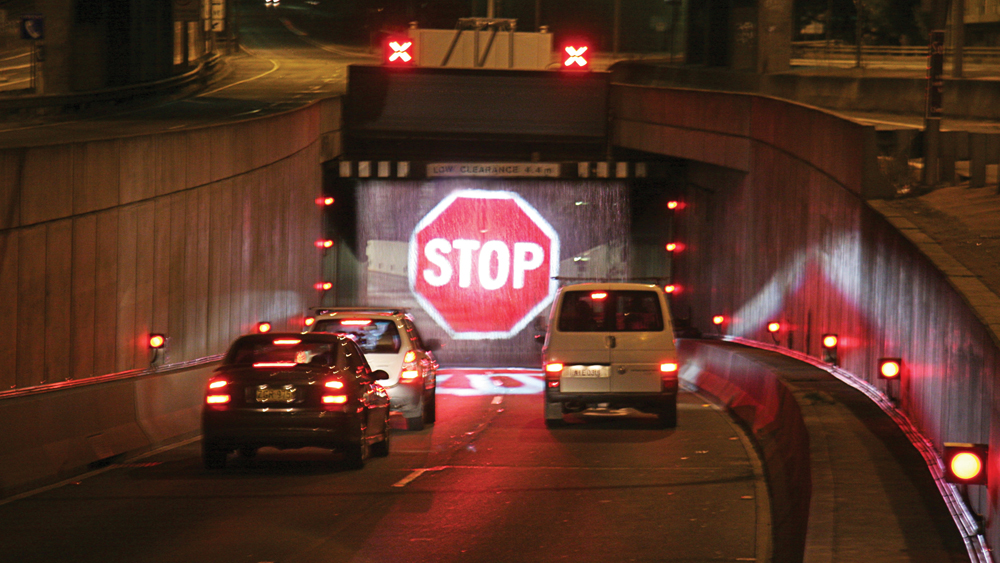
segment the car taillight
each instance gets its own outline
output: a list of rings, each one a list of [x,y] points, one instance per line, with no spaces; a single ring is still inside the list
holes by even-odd
[[[416,358],[416,354],[415,352],[411,350],[406,353],[404,357],[404,361],[405,363],[409,363],[414,362]]]
[[[345,386],[344,382],[340,380],[331,380],[325,382],[323,392],[321,399],[322,404],[329,410],[339,410],[348,403],[349,399],[348,395],[342,392]]]
[[[400,374],[400,379],[407,381],[411,381],[419,377],[419,370],[403,370]]]
[[[228,381],[224,379],[211,379],[208,384],[208,391],[206,395],[205,401],[207,405],[217,408],[223,407],[231,401],[231,396],[227,391]]]
[[[545,374],[546,386],[549,388],[558,388],[560,384],[561,374],[564,366],[562,363],[554,362],[545,364]]]
[[[677,375],[679,368],[679,364],[675,362],[665,362],[660,364],[660,368],[661,380],[664,390],[667,390],[676,386]]]

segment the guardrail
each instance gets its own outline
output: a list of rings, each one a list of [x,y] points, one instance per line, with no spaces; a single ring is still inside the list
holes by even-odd
[[[792,43],[792,58],[827,58],[852,59],[857,56],[857,45],[837,42],[812,41]],[[888,46],[862,45],[862,59],[903,59],[912,60],[928,56],[928,46]],[[973,60],[994,61],[1000,63],[1000,47],[965,46],[962,50],[964,60]],[[945,58],[955,56],[955,49],[951,47],[945,47]]]

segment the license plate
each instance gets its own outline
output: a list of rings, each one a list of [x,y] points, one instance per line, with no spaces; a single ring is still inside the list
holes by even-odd
[[[296,396],[294,387],[277,388],[259,387],[256,390],[256,394],[255,398],[258,403],[289,403],[294,401]]]
[[[592,366],[571,366],[567,374],[569,377],[582,378],[605,378],[609,377],[609,370],[608,366],[594,365]]]

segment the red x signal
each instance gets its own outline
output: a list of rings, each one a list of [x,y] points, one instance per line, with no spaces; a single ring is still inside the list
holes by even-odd
[[[585,45],[581,46],[569,45],[564,48],[563,64],[563,68],[577,70],[586,69],[589,55],[586,55],[589,47]]]
[[[407,38],[390,38],[386,40],[385,57],[386,64],[398,66],[411,66],[414,62],[414,58],[410,51],[413,46],[413,42]]]

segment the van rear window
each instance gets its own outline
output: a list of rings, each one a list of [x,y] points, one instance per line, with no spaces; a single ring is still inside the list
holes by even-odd
[[[626,290],[591,290],[564,292],[557,325],[560,332],[652,332],[664,330],[664,322],[658,294],[652,291]]]

